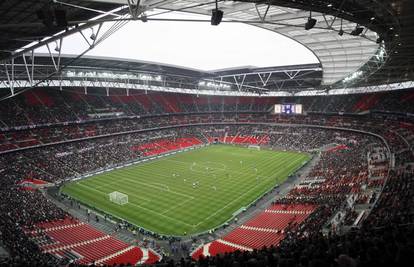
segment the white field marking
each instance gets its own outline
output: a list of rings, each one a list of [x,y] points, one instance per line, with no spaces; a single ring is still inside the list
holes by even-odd
[[[193,164],[189,162],[184,162],[179,160],[167,158],[161,159],[164,161],[179,163],[186,165]],[[280,155],[281,154],[274,154],[278,156],[274,157],[275,156],[267,157],[262,157],[270,160],[267,162],[272,162],[272,161],[277,159]],[[238,174],[243,175],[247,174],[244,172],[237,171],[233,170],[230,170],[226,169],[226,171]],[[205,172],[198,171],[194,170],[191,171],[202,173],[205,174]],[[223,163],[216,162],[212,162],[210,163],[217,164],[221,164]],[[159,176],[163,176],[167,177],[167,175],[159,174],[158,174]],[[264,164],[261,166],[266,166],[271,164]],[[223,170],[221,169],[220,169],[216,168],[216,171]],[[248,168],[252,167],[253,166],[248,166]],[[223,165],[225,166],[224,163]],[[283,161],[282,163],[284,163]],[[226,166],[225,168],[227,168]]]
[[[177,208],[181,206],[182,206],[188,202],[192,200],[193,199],[188,199],[186,200],[185,200],[179,204],[172,207],[166,210],[161,213],[162,214],[168,213],[168,212]]]
[[[158,212],[152,210],[144,207],[133,202],[129,202],[125,205],[132,205],[148,211],[150,212],[158,215],[169,219],[173,221],[175,221],[188,226],[194,227],[194,225],[189,224],[183,221],[170,217]],[[98,192],[106,194],[105,192],[101,191],[83,184],[80,184],[80,185],[91,189]]]
[[[249,192],[257,187],[261,182],[260,180],[260,182],[256,184],[256,185],[252,187],[248,190],[243,193],[236,198],[231,201],[224,206],[217,210],[217,211],[210,215],[206,218],[199,222],[196,226],[200,225],[200,224],[214,216],[230,205],[234,202],[242,197]]]
[[[269,178],[270,179],[275,179],[273,178],[278,177],[279,173],[275,173],[274,175],[268,176],[258,176],[263,179],[258,180],[261,182],[265,180],[265,178],[267,182]],[[289,172],[293,168],[289,167],[298,162],[299,162],[299,159],[296,160],[292,162],[287,165]],[[279,166],[283,165],[287,162],[281,162],[281,163],[276,166]],[[251,179],[253,179],[257,176],[251,176]],[[226,192],[228,192],[230,190],[231,192],[231,189],[223,191]],[[265,166],[270,165],[268,164],[264,165],[262,166]]]
[[[212,168],[212,171],[215,172],[219,171],[226,172],[243,175],[246,175],[246,172],[237,171],[229,169],[225,164],[216,162],[215,164],[221,164],[226,167],[223,169],[216,168]],[[175,162],[187,165],[190,164],[191,164],[190,169],[191,171],[201,173],[203,174],[207,174],[209,172],[198,170],[194,170],[192,164],[192,163],[180,161],[178,160],[169,160],[167,161]],[[245,167],[246,165],[249,170],[251,168],[255,165],[250,165],[244,164]],[[263,164],[262,167],[265,166],[270,165],[270,164],[272,161],[273,160],[269,160],[269,164]],[[282,162],[278,165],[280,165],[284,164],[284,162]],[[215,162],[207,161],[213,163]],[[269,159],[271,159],[270,157]],[[203,167],[205,167],[204,165]],[[270,175],[269,177],[271,177]]]
[[[237,200],[246,194],[259,185],[260,185],[263,180],[262,180],[252,188],[245,192],[237,198],[232,200],[232,201],[225,206],[221,208],[214,213],[209,216],[195,225],[191,225],[184,222],[159,213],[140,206],[131,202],[129,202],[129,204],[137,206],[156,214],[170,219],[186,225],[189,226],[196,227],[202,223],[218,213],[228,206],[233,202]],[[147,183],[144,183],[129,179],[128,177],[123,178],[125,179],[120,179],[121,181],[123,180],[127,180],[136,182],[145,185],[159,189],[159,187],[155,186],[148,185]],[[193,163],[179,161],[175,160],[165,159],[165,161],[171,161],[180,163],[188,165]],[[188,196],[188,195],[173,191],[169,191],[180,195],[194,199],[194,197],[192,196]],[[295,163],[300,160],[297,160],[292,162],[287,166],[289,167]],[[236,171],[228,171],[230,172],[244,174],[246,173],[244,173]],[[94,191],[103,192],[95,189],[85,185],[82,185],[87,187],[96,190]],[[271,178],[274,176],[269,176],[266,178]],[[168,176],[166,175],[158,175],[161,176]],[[261,176],[264,177],[266,176]]]
[[[214,163],[217,164],[222,164],[225,168],[223,169],[219,168],[215,168],[211,167],[212,168],[211,172],[227,172],[237,174],[244,175],[247,173],[229,169],[225,164],[221,163]],[[192,164],[193,163],[179,161],[175,160],[167,160],[169,161],[183,164],[187,165],[191,164],[190,169],[192,171],[198,173],[207,174],[207,172],[206,171],[198,170],[194,170]],[[208,166],[203,165],[203,167],[210,167]],[[200,165],[204,163],[199,163]],[[215,162],[210,162],[213,163]]]
[[[125,204],[127,205],[129,204],[135,206],[136,206],[143,209],[151,212],[156,214],[170,219],[171,220],[179,222],[182,224],[186,224],[185,225],[194,227],[194,225],[188,224],[183,221],[167,216],[162,213],[157,212],[150,209],[144,207],[140,205],[135,203],[136,202],[129,202]],[[81,186],[87,187],[92,189],[98,192],[100,192],[106,194],[105,192],[98,190],[94,188],[90,187],[86,185],[81,184]],[[184,202],[190,201],[192,199],[189,199]]]
[[[227,168],[227,166],[222,163],[214,163],[217,164],[222,164],[224,165],[226,169],[220,169],[216,168],[215,170],[213,168],[213,171],[221,171],[226,172],[242,175],[246,175],[246,172],[242,172],[233,170]],[[168,159],[170,160],[165,160],[167,161],[179,163],[187,165],[191,164],[190,169],[191,171],[200,173],[205,174],[206,174],[206,172],[195,170],[192,169],[192,163],[179,161],[178,160],[174,160]],[[264,164],[260,166],[256,169],[260,169],[271,164],[275,158],[268,157],[269,159],[269,161],[263,161]],[[277,175],[272,175],[270,176],[260,176],[263,177],[268,178],[272,178],[276,176]],[[281,163],[276,166],[279,166],[284,165],[285,163],[283,160]],[[249,169],[254,166],[248,166]],[[295,165],[298,160],[294,161]],[[290,166],[291,164],[287,165]],[[215,162],[210,162],[213,163]]]
[[[174,194],[179,195],[193,199],[194,199],[194,197],[190,195],[170,190],[168,185],[160,183],[146,183],[142,182],[132,179],[128,176],[124,176],[121,178],[117,179],[116,183],[122,182],[123,181],[127,181],[144,185],[157,189],[173,193]],[[164,177],[170,177],[169,175],[161,174],[152,174],[154,175]],[[165,188],[161,188],[158,186],[153,185],[153,184],[157,184],[162,186]],[[115,183],[115,180],[113,183],[109,183],[111,184]],[[167,188],[168,188],[168,190],[164,190]],[[102,185],[105,186],[107,185]]]
[[[125,177],[125,178],[121,180],[126,180],[146,186],[161,190],[160,187],[152,185],[152,184],[142,182],[134,180],[128,179],[130,178]],[[193,196],[192,196],[178,192],[171,190],[169,190],[165,192],[167,192],[182,196],[192,199],[196,198]]]
[[[96,186],[95,188],[104,188],[111,185],[115,184],[119,184],[120,181],[122,181],[122,179],[116,179],[113,181],[108,183],[104,183],[106,184]]]
[[[87,188],[93,190],[102,194],[108,195],[109,193],[104,192],[106,191],[99,190],[95,187],[92,187],[88,185],[78,182],[77,184],[79,185]],[[124,193],[125,194],[129,196],[133,196],[132,197],[144,200],[146,202],[151,202],[151,200],[146,198],[130,194]],[[119,189],[118,192],[120,192]]]
[[[221,163],[216,163],[209,161],[205,161],[207,162],[202,162],[198,164],[202,166],[200,167],[205,169],[206,167],[211,168],[211,171],[209,171],[215,173],[218,172],[216,171],[221,172],[219,171],[224,172],[227,170],[227,166],[225,164]],[[198,173],[208,174],[209,172],[205,170],[194,170],[193,167],[195,167],[195,166],[191,164],[190,168],[190,172],[191,171]],[[221,165],[225,168],[220,168],[208,166],[209,165],[204,163],[208,163],[219,164]],[[183,163],[182,161],[181,163]]]
[[[159,185],[164,188],[165,191],[169,191],[169,186],[165,184],[161,183],[157,183],[151,182],[153,183],[149,183],[147,184],[154,185]]]
[[[170,220],[175,221],[188,226],[194,227],[194,225],[189,224],[183,221],[170,217],[158,212],[152,210],[141,206],[137,204],[132,202],[128,202],[126,205],[130,204],[131,205],[135,206],[148,211],[150,212],[158,215],[169,219]]]
[[[159,163],[163,161],[169,161],[168,158],[173,155],[165,155],[161,158],[156,159],[158,158],[151,159],[145,162],[136,162],[129,166],[122,166],[121,170],[130,171],[128,170],[137,166],[143,166],[152,164],[157,163]],[[80,180],[82,181],[91,179],[101,175],[102,174],[95,174],[87,178]],[[103,173],[104,174],[109,174],[116,170],[112,170],[114,171],[111,171]],[[117,180],[117,181],[113,183],[116,183],[120,180]],[[78,181],[77,183],[79,183]],[[112,185],[112,182],[111,183]]]
[[[196,226],[200,225],[200,224],[214,216],[220,212],[231,204],[235,201],[239,199],[245,195],[249,192],[254,189],[264,181],[265,180],[259,180],[259,183],[258,183],[252,187],[248,190],[243,193],[236,198],[231,201],[226,205],[222,207],[212,214],[210,215],[206,218],[199,222]],[[287,165],[290,167],[293,163],[291,161],[291,163]],[[292,161],[295,162],[296,164],[296,161]],[[298,159],[297,161],[299,161]],[[271,179],[271,176],[270,177]]]
[[[263,164],[259,166],[260,168],[265,167],[272,164],[273,161],[271,160],[266,160]],[[261,175],[261,178],[268,179],[270,179],[278,176],[279,175],[277,172],[276,174],[269,176],[265,176]],[[229,170],[230,173],[236,173],[242,175],[246,175],[246,172],[242,172],[234,171]],[[190,164],[187,162],[185,162],[173,160],[168,160],[170,161],[180,163],[186,165]],[[229,178],[225,180],[228,180],[233,181],[237,183],[239,180],[232,177]],[[283,161],[276,166],[274,167],[278,167],[283,165],[286,163]],[[204,175],[207,175],[207,173],[203,172],[198,172],[201,173]],[[251,173],[252,179],[255,177],[253,173],[252,175]],[[290,165],[289,163],[288,167]],[[296,164],[296,161],[295,162]]]

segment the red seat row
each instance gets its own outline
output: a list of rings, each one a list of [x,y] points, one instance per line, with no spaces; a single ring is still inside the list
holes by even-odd
[[[257,231],[256,230],[244,229],[239,227],[234,230],[225,236],[223,240],[239,245],[251,248],[259,249],[265,246],[278,245],[280,241],[284,238],[284,234],[280,233],[271,232]]]
[[[82,223],[75,219],[67,217],[66,219],[49,222],[44,222],[36,225],[37,230],[30,233],[35,236],[40,235],[39,231],[56,242],[51,245],[46,245],[41,248],[46,252],[52,250],[54,254],[64,258],[66,254],[77,255],[76,263],[81,264],[91,264],[95,262],[109,264],[125,264],[130,263],[135,265],[143,259],[143,252],[141,248],[134,246],[103,233],[89,225]],[[160,260],[160,256],[149,249],[144,251],[148,252],[144,263],[154,263]]]

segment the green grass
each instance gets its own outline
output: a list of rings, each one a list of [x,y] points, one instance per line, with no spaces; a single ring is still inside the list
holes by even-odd
[[[63,192],[86,204],[128,221],[133,224],[158,233],[168,235],[180,235],[200,233],[219,226],[231,218],[235,212],[248,205],[276,185],[281,183],[311,157],[307,154],[303,153],[262,150],[258,151],[240,147],[224,145],[213,145],[207,147],[181,153],[103,173],[92,177],[67,184],[62,188]],[[128,195],[129,203],[124,205],[120,205],[110,202],[108,194],[114,191],[118,191]],[[199,185],[193,189],[193,183],[199,181]]]

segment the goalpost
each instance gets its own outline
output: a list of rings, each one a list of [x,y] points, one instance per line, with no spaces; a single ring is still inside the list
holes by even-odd
[[[117,191],[113,191],[115,192],[109,193],[109,199],[110,201],[120,205],[123,205],[128,203],[128,195],[125,194]]]
[[[248,149],[256,150],[260,150],[260,146],[258,145],[248,145]]]

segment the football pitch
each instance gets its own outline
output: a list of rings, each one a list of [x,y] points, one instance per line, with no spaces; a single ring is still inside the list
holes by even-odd
[[[241,208],[246,207],[277,184],[283,183],[288,176],[302,166],[302,164],[310,159],[309,155],[305,153],[264,150],[254,150],[242,147],[226,145],[213,145],[167,156],[92,176],[92,177],[67,184],[62,188],[62,192],[87,205],[159,234],[179,236],[203,232],[217,227],[233,217]],[[123,205],[113,203],[109,199],[109,193],[116,191],[128,195],[128,203]]]

